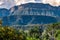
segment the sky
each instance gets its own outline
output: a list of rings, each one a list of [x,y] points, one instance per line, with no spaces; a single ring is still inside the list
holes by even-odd
[[[31,2],[36,3],[42,3],[47,4],[48,3],[53,6],[59,6],[60,4],[60,0],[0,0],[0,8],[7,8],[8,9],[16,5],[19,5]]]

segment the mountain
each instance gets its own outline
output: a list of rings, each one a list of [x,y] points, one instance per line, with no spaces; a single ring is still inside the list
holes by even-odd
[[[21,15],[16,16],[18,15],[12,15],[14,16],[3,17],[2,21],[3,19],[3,25],[11,25],[9,26],[13,25],[11,26],[16,25],[28,25],[41,24],[46,24],[53,23],[57,22],[57,19],[53,17],[47,16],[34,15],[25,15],[19,16]]]
[[[8,9],[2,8],[0,8],[0,17],[3,17],[9,15],[9,13],[10,13]]]
[[[48,4],[38,3],[26,3],[28,4],[24,4],[17,6],[15,6],[9,9],[9,16],[2,17],[3,23],[3,25],[30,25],[33,24],[31,25],[36,24],[46,24],[58,22],[60,19],[60,7],[55,7]]]
[[[12,13],[11,15],[25,15],[26,14],[26,15],[30,13],[33,14],[33,12],[35,12],[34,14],[36,14],[36,13],[38,14],[44,12],[45,13],[46,12],[46,13],[49,12],[48,14],[50,13],[51,14],[60,16],[60,6],[59,7],[52,6],[48,4],[43,4],[43,3],[27,3],[27,4],[22,4],[23,5],[15,6],[10,9],[10,11],[12,11],[11,13]],[[13,10],[13,11],[12,10]],[[32,13],[31,12],[32,12]],[[37,13],[38,12],[38,13]],[[51,13],[50,13],[51,12]]]

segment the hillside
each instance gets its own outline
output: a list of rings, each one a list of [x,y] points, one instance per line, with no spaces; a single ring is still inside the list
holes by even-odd
[[[42,3],[27,3],[27,4],[22,4],[22,5],[15,6],[11,8],[6,12],[7,14],[5,14],[5,12],[2,10],[3,12],[0,11],[1,15],[4,13],[4,15],[6,15],[6,16],[3,16],[2,19],[3,20],[3,25],[28,25],[28,24],[41,24],[42,23],[43,24],[55,23],[55,22],[58,22],[60,20],[60,6],[59,7],[55,7],[48,4],[42,4]],[[9,14],[7,15],[7,14]],[[5,10],[6,11],[6,10]]]

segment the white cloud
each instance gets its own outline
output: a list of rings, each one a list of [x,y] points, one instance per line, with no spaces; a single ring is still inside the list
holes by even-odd
[[[21,5],[22,4],[31,2],[36,3],[42,3],[40,2],[45,3],[49,3],[51,5],[55,6],[59,6],[60,4],[60,0],[0,0],[0,8],[8,8],[8,9],[16,5]]]
[[[1,5],[3,5],[5,3],[1,1],[0,4]]]
[[[18,5],[31,2],[35,2],[35,0],[15,0],[16,4],[17,5]]]
[[[5,8],[9,9],[11,7],[15,5],[15,4],[14,0],[0,0],[0,8]]]
[[[60,4],[60,0],[15,0],[16,5],[18,5],[31,2],[37,3],[41,3],[41,2],[46,4],[47,3],[48,3],[53,6],[59,6]]]
[[[43,3],[48,3],[53,6],[59,6],[60,4],[60,0],[43,0]]]

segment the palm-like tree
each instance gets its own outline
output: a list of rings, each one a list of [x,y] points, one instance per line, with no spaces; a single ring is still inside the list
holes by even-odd
[[[59,25],[59,23],[53,23],[55,24],[50,24],[48,25],[46,30],[48,34],[50,36],[50,40],[51,39],[55,40],[55,37],[56,31]]]

